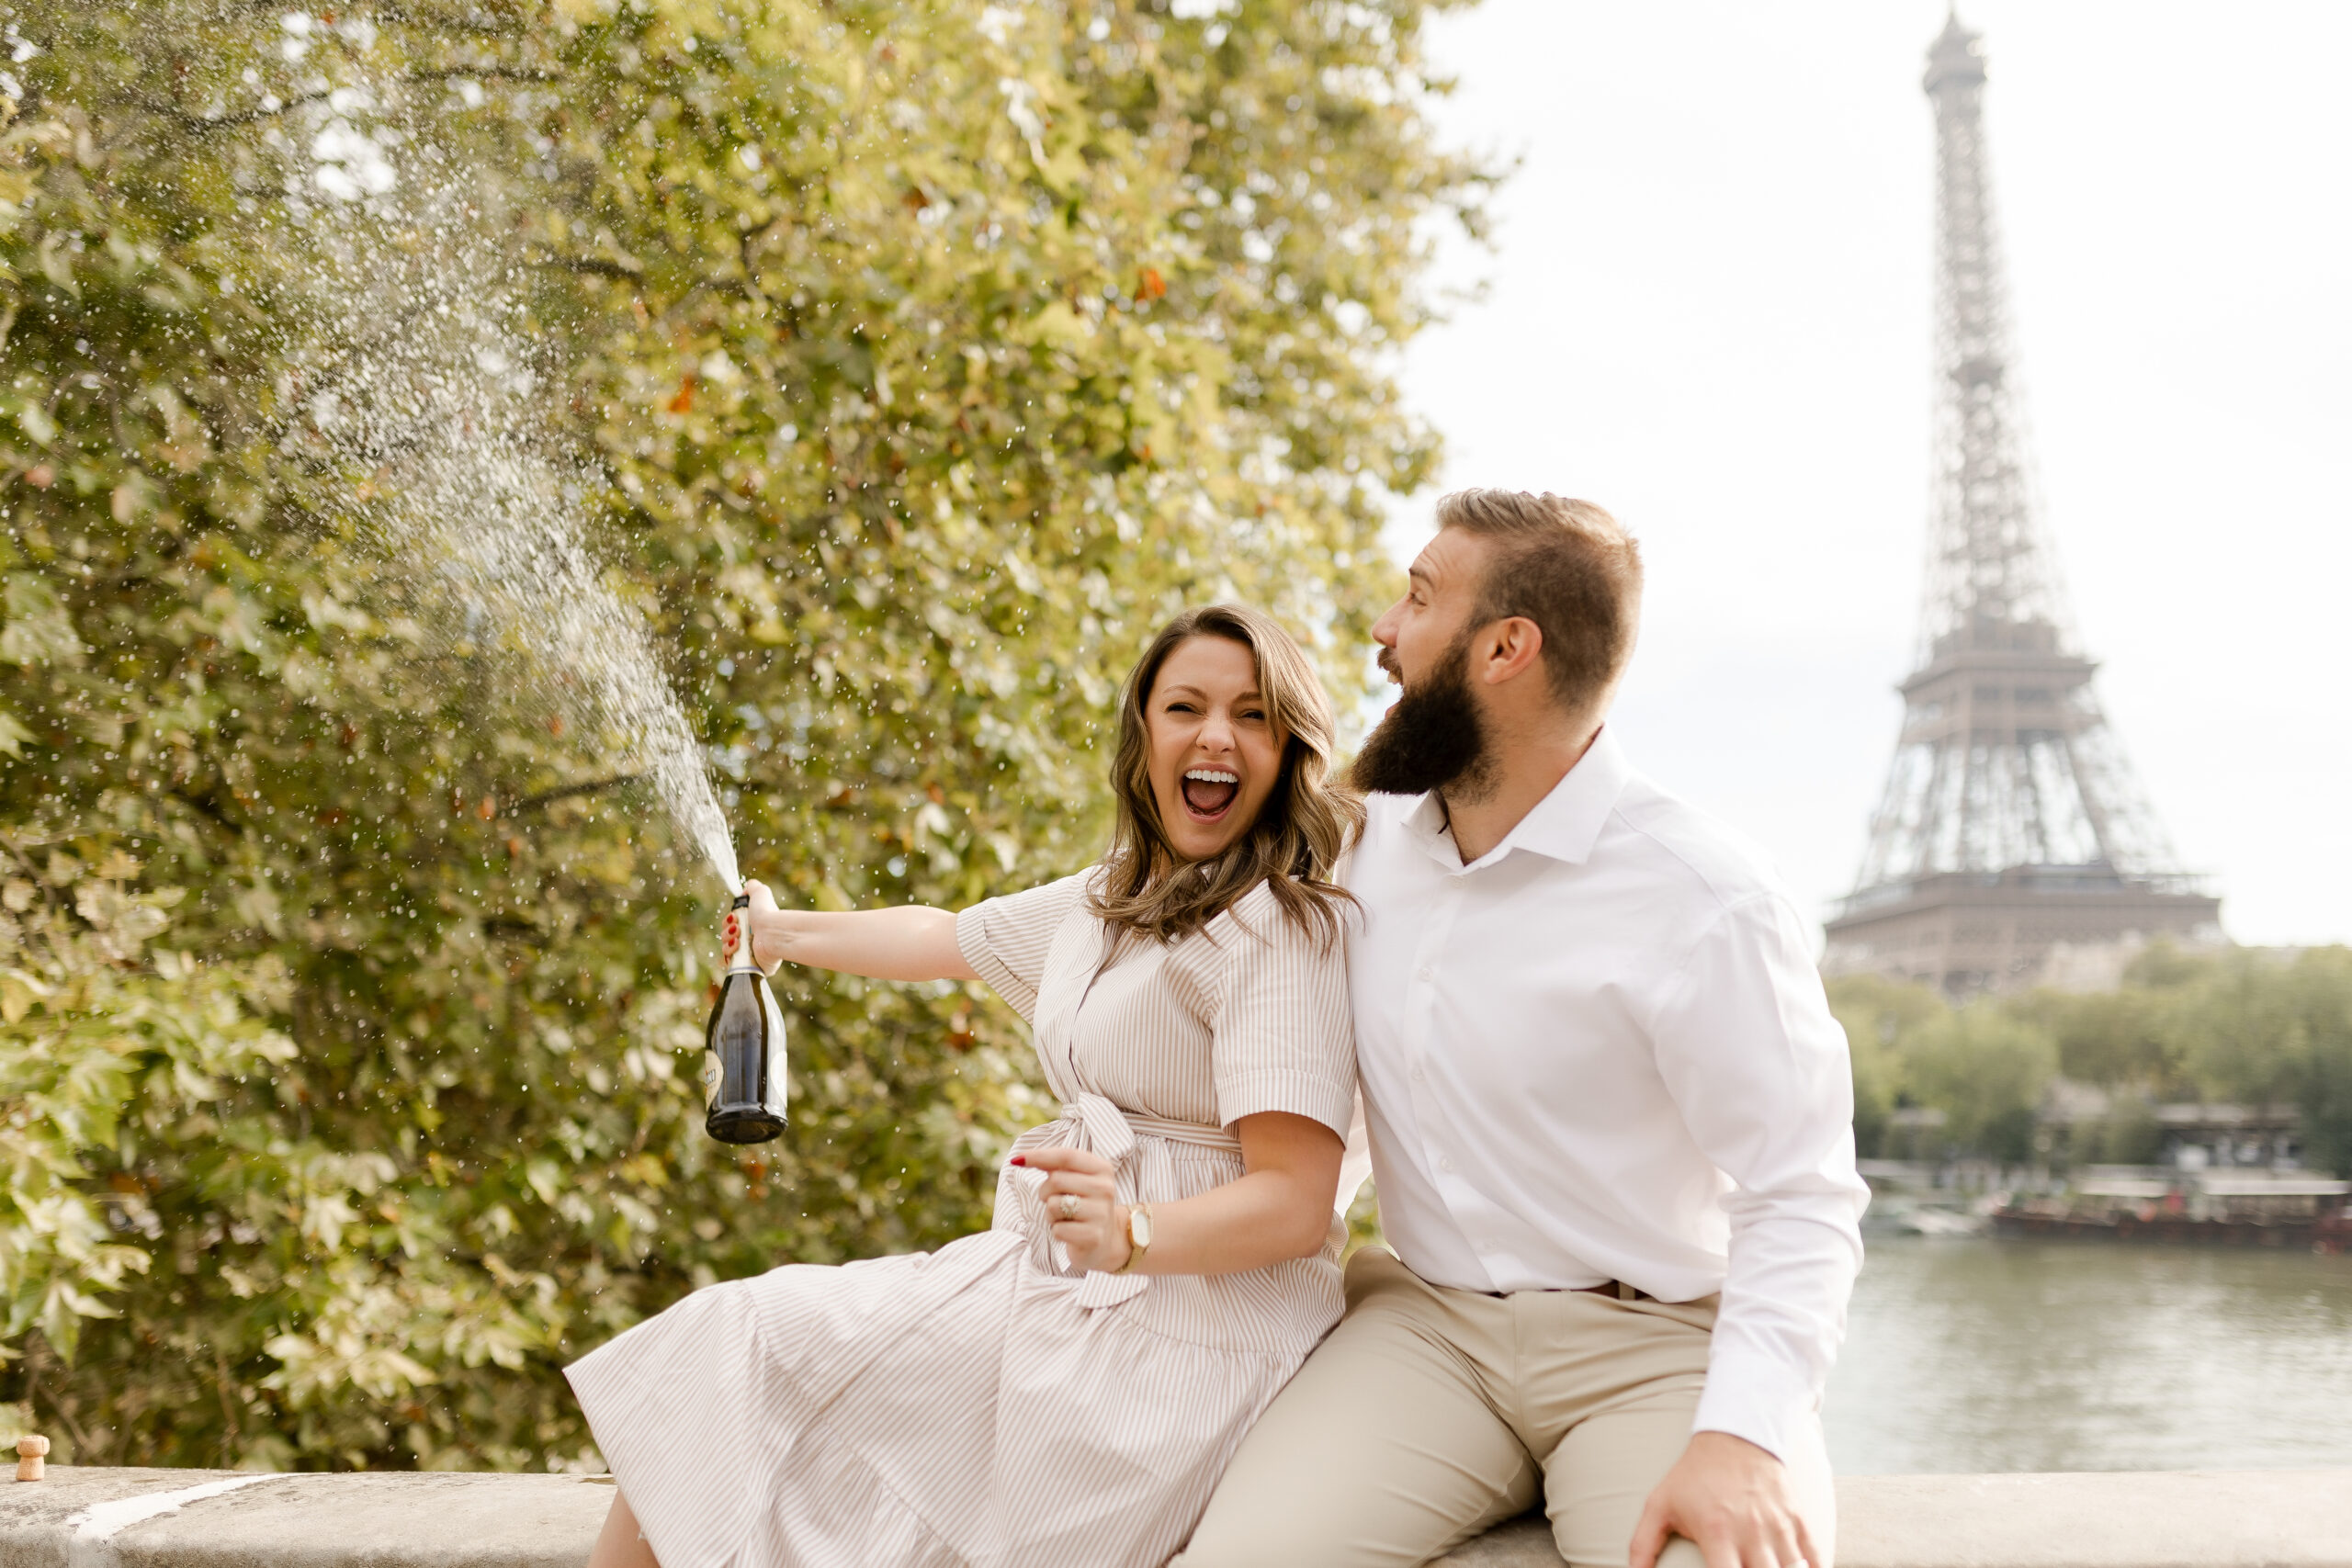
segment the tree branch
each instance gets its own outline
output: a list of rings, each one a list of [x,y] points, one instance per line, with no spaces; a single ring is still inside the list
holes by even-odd
[[[524,797],[509,807],[510,813],[542,807],[565,799],[594,795],[640,781],[650,775],[642,772],[570,784]]]
[[[189,133],[208,133],[242,127],[280,117],[292,109],[330,97],[332,88],[302,94],[281,102],[276,108],[255,107],[213,118],[192,113],[177,106],[132,94],[120,100],[140,110],[169,120]],[[545,84],[565,80],[563,73],[533,68],[489,65],[421,68],[402,73],[397,80],[413,83],[469,79]]]
[[[541,264],[581,273],[607,276],[633,281],[641,281],[643,276],[643,264],[594,257],[577,257],[550,254]]]

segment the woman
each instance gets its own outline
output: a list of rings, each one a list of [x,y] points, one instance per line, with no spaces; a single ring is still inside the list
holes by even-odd
[[[696,1292],[568,1370],[619,1489],[590,1568],[771,1568],[1159,1565],[1182,1545],[1238,1438],[1341,1313],[1335,1194],[1355,1081],[1340,927],[1348,897],[1329,878],[1360,814],[1330,780],[1331,709],[1303,652],[1272,620],[1246,609],[1215,606],[1181,615],[1151,644],[1125,688],[1113,778],[1119,814],[1112,852],[1091,872],[954,913],[918,907],[854,913],[786,912],[755,883],[745,934],[755,956],[894,980],[983,979],[1027,1020],[1063,1117],[1017,1138],[1000,1179],[993,1228],[934,1252],[829,1267],[796,1266]]]

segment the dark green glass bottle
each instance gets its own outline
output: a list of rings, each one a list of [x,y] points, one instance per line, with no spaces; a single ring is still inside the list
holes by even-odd
[[[703,1079],[707,1096],[707,1132],[717,1140],[738,1145],[763,1143],[778,1137],[786,1127],[786,1029],[772,987],[752,959],[748,919],[743,919],[735,957],[725,975],[707,1028]],[[749,908],[749,895],[737,895],[731,908],[740,914]]]

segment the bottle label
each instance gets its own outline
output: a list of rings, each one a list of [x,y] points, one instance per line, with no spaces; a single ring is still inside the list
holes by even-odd
[[[706,1094],[707,1105],[716,1105],[722,1077],[722,1068],[716,1053],[707,1050],[701,1072],[701,1079]]]

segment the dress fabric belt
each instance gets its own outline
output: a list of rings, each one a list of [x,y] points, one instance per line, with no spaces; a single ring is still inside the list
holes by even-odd
[[[1116,1162],[1128,1156],[1138,1134],[1241,1154],[1239,1140],[1223,1128],[1126,1111],[1102,1095],[1082,1091],[1061,1105],[1061,1118],[1083,1129],[1086,1143],[1094,1152]]]

